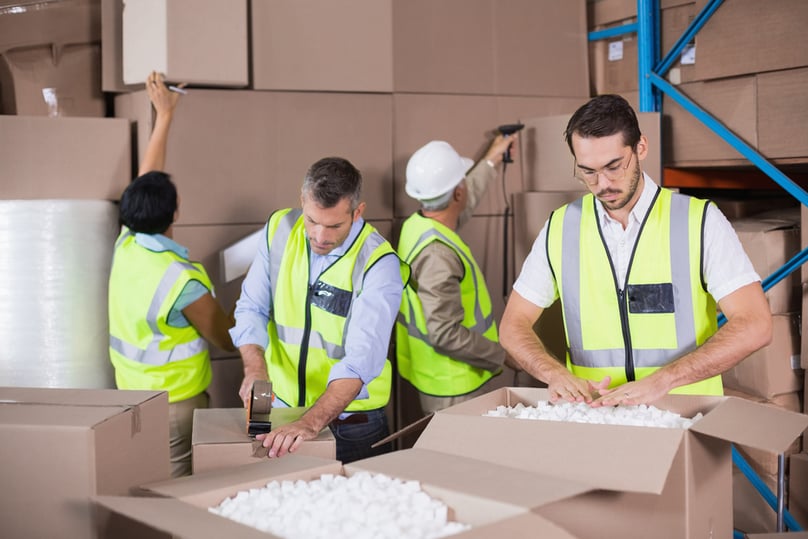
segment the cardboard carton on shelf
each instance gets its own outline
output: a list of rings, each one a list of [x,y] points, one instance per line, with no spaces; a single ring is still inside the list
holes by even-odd
[[[743,219],[732,220],[731,223],[756,272],[764,279],[777,271],[796,254],[800,251],[800,217],[798,208],[789,208],[771,212],[767,212]],[[766,294],[772,313],[777,314],[792,313],[800,311],[800,281],[798,272],[793,272],[768,290]]]
[[[753,0],[735,0],[717,9],[697,34],[696,40],[699,51],[693,77],[698,80],[714,79],[808,66],[808,36],[804,31],[803,24],[808,16],[808,4],[801,0],[774,0],[763,3]],[[700,12],[707,4],[709,0],[696,0],[695,13]]]
[[[544,537],[562,539],[573,539],[574,535],[530,511],[532,507],[587,491],[589,487],[574,482],[543,477],[498,465],[482,465],[479,461],[446,454],[411,449],[395,452],[345,465],[335,461],[299,455],[294,455],[143,486],[143,493],[153,497],[125,497],[103,496],[93,498],[102,507],[160,531],[184,537],[214,537],[271,538],[277,536],[255,530],[211,513],[207,509],[243,490],[263,487],[270,481],[298,480],[309,481],[319,478],[323,474],[352,475],[358,472],[380,473],[404,480],[417,480],[427,494],[444,502],[450,508],[450,519],[472,525],[471,530],[451,536],[458,539],[487,538],[498,536],[513,538]]]
[[[168,399],[166,392],[107,390],[103,389],[0,388],[0,455],[3,465],[0,469],[0,480],[5,492],[0,509],[4,537],[112,537],[115,519],[107,513],[96,513],[88,497],[96,495],[127,495],[142,483],[167,480],[170,476],[169,455]]]
[[[192,461],[194,474],[216,469],[252,463],[263,457],[256,457],[252,439],[246,434],[246,410],[243,408],[195,409],[193,421],[192,448]],[[324,428],[316,439],[303,442],[297,450],[295,454],[331,459],[336,459],[336,441],[329,428]],[[273,429],[296,420],[305,412],[306,408],[294,407],[292,408],[273,408],[270,417]]]

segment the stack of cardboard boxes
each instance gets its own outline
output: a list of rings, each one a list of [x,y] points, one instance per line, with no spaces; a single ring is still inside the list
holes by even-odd
[[[0,393],[0,453],[3,465],[0,469],[0,515],[4,537],[136,537],[149,530],[104,511],[98,511],[90,502],[90,496],[103,495],[124,496],[143,483],[168,480],[170,476],[169,455],[168,400],[166,392],[2,387]]]

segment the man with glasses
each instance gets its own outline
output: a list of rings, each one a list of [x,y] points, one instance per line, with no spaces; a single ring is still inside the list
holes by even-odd
[[[651,403],[668,393],[722,395],[721,374],[771,341],[771,314],[758,277],[729,222],[713,203],[660,188],[640,167],[648,152],[648,142],[641,133],[635,112],[620,95],[603,95],[592,99],[571,116],[564,135],[574,158],[575,177],[589,189],[587,195],[554,211],[540,232],[514,286],[501,323],[501,343],[529,374],[547,383],[552,401],[586,402],[596,406]],[[550,356],[532,329],[537,318],[557,299],[561,300],[568,346],[565,360]],[[717,305],[728,321],[717,328]]]

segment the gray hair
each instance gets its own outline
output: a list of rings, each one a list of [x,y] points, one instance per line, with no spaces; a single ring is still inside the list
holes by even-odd
[[[447,208],[451,200],[454,193],[454,188],[446,193],[438,197],[427,200],[421,200],[420,202],[423,210],[430,211],[438,211],[443,210]]]
[[[307,171],[301,190],[303,196],[309,198],[323,208],[331,208],[335,206],[343,199],[349,199],[351,211],[357,210],[361,200],[362,177],[358,169],[346,159],[338,157],[328,157],[316,161]]]

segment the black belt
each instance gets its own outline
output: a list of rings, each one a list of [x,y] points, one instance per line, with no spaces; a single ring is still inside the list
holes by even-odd
[[[368,423],[368,418],[367,414],[361,413],[354,413],[342,419],[336,419],[331,422],[335,425],[358,424]]]

